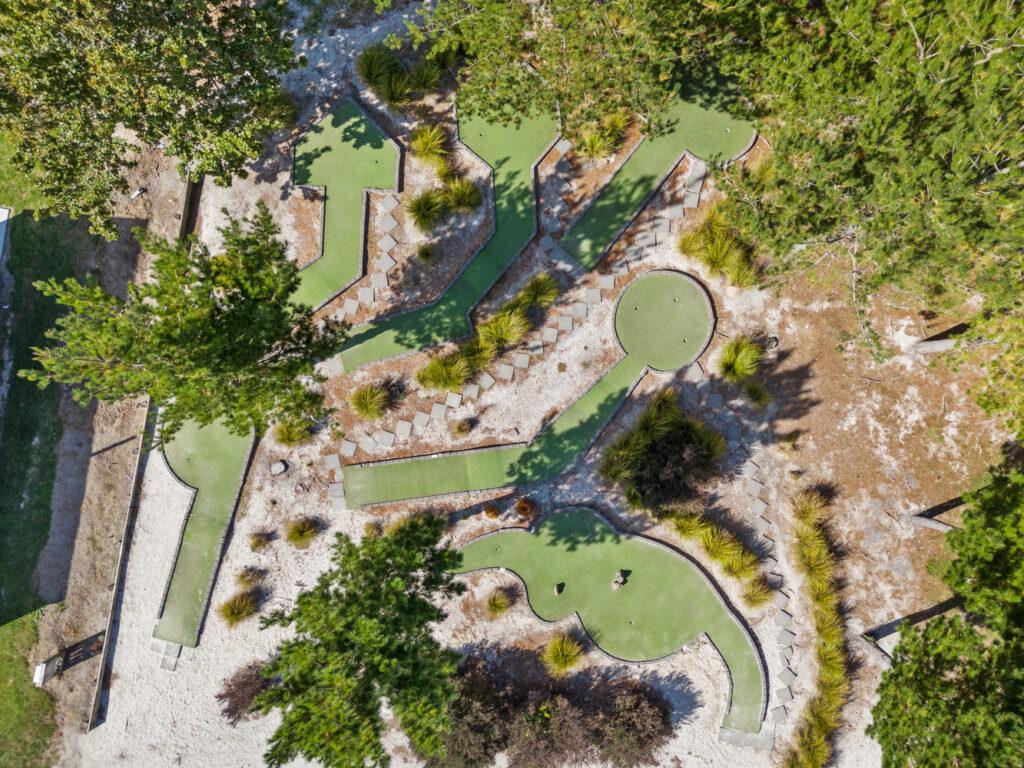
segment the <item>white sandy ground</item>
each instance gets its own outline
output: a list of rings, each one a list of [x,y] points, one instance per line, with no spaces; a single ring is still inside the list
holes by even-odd
[[[67,732],[60,766],[97,766],[260,766],[266,742],[279,721],[276,715],[250,720],[232,729],[219,715],[215,697],[223,679],[248,661],[267,658],[283,635],[279,629],[261,631],[253,620],[231,631],[215,614],[208,618],[197,649],[185,649],[174,672],[163,671],[151,637],[162,592],[191,493],[171,475],[161,455],[152,455],[146,465],[137,525],[131,546],[106,722],[89,734]],[[360,537],[369,512],[331,512],[318,459],[331,439],[325,433],[298,451],[285,451],[267,440],[258,450],[210,604],[214,608],[234,592],[233,575],[249,564],[267,568],[272,595],[267,608],[284,607],[328,565],[334,532]],[[624,665],[591,648],[586,663],[647,678],[675,704],[673,740],[660,752],[659,766],[762,768],[779,764],[780,755],[726,744],[716,738],[726,705],[723,662],[706,641],[700,640],[667,659],[652,664]],[[481,398],[481,423],[474,437],[495,435],[511,441],[535,435],[550,408],[561,409],[601,375],[612,361],[612,296],[593,309],[585,325],[561,339],[553,352],[535,361],[527,374],[517,373],[515,386],[499,384]],[[306,97],[301,116],[306,119],[347,85],[354,57],[364,46],[400,29],[411,8],[387,14],[377,24],[309,38],[299,44],[310,65],[285,79],[292,90]],[[639,410],[637,395],[651,392],[682,377],[649,373],[605,435],[572,471],[530,493],[544,507],[586,503],[613,516],[622,514],[621,497],[602,486],[594,471],[601,446]],[[699,274],[712,289],[718,306],[732,314],[730,334],[753,329],[777,334],[787,312],[769,292],[729,290],[665,246],[649,258],[645,267],[683,267]],[[549,629],[521,603],[497,622],[477,621],[457,610],[461,597],[452,604],[450,618],[435,631],[439,641],[456,648],[536,637],[538,646]],[[781,535],[777,553],[798,636],[793,666],[800,676],[793,685],[792,716],[776,730],[779,745],[786,743],[813,688],[813,641],[807,608]],[[235,212],[249,212],[253,200],[288,194],[287,173],[235,183],[228,194],[209,185],[204,195],[203,240],[215,245],[215,212],[224,204]],[[269,526],[279,529],[288,515],[317,513],[330,527],[308,550],[298,551],[278,539],[259,555],[249,552],[247,534]],[[858,699],[847,710],[847,722],[839,735],[838,766],[864,768],[881,764],[878,747],[863,734],[872,701]],[[767,447],[755,453],[775,529],[786,524],[775,485],[792,469],[785,455]],[[771,692],[780,668],[773,607],[744,613],[765,653]],[[503,518],[493,521],[476,514],[457,524],[452,535],[459,542],[512,520],[505,500]],[[747,514],[740,479],[729,479],[716,493],[718,506]],[[386,740],[397,766],[415,766],[402,733],[390,730]],[[472,577],[471,597],[481,599],[507,576],[492,572]],[[729,401],[755,438],[767,418]],[[267,462],[285,456],[292,467],[281,479],[268,477]],[[738,586],[709,569],[734,605],[739,603]],[[444,506],[463,508],[495,494],[464,494]],[[436,423],[425,436],[442,446],[452,439],[448,429]],[[559,301],[565,308],[597,280],[592,275]],[[294,223],[285,216],[279,219],[286,239],[292,240]],[[660,531],[663,537],[696,556],[696,550]],[[453,418],[470,414],[466,405]],[[559,375],[558,364],[565,363],[567,374]],[[915,405],[908,390],[908,414]],[[619,518],[622,525],[642,522]]]

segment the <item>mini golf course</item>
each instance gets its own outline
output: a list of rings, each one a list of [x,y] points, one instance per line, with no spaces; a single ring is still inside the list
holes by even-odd
[[[504,568],[516,573],[524,582],[531,608],[544,621],[557,621],[575,612],[597,646],[612,656],[629,661],[654,660],[671,654],[705,633],[725,661],[730,676],[730,705],[723,726],[757,734],[762,722],[766,697],[762,662],[750,636],[736,615],[727,607],[714,585],[687,558],[651,540],[620,534],[603,519],[587,509],[574,508],[558,511],[543,519],[534,531],[508,530],[479,537],[463,547],[462,573],[487,568]],[[620,569],[627,579],[618,591],[610,587]],[[564,585],[556,596],[554,586]]]
[[[472,331],[467,314],[525,246],[534,234],[534,213],[533,166],[558,137],[556,122],[545,116],[523,117],[518,126],[512,123],[490,124],[476,118],[460,118],[460,139],[492,168],[495,200],[495,233],[451,285],[436,304],[356,328],[339,356],[346,371],[380,360],[469,335]]]
[[[571,466],[586,450],[648,367],[660,370],[673,370],[688,364],[702,352],[710,338],[714,320],[706,293],[694,280],[680,272],[651,272],[633,282],[621,295],[615,313],[615,329],[626,356],[528,445],[458,452],[437,457],[353,465],[342,468],[347,504],[352,507],[474,490],[481,490],[523,484],[552,477]]]

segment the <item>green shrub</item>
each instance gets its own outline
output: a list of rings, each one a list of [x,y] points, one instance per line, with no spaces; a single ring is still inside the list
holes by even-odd
[[[421,243],[417,249],[416,256],[425,263],[431,263],[437,255],[437,248],[435,243]]]
[[[500,516],[500,511],[499,507],[493,504],[489,504],[485,506],[483,511],[485,516],[489,518],[494,519]]]
[[[254,532],[249,535],[249,545],[251,551],[256,552],[265,548],[274,538],[273,532],[264,530]]]
[[[443,72],[447,72],[454,68],[458,60],[459,53],[457,48],[448,48],[441,50],[434,50],[428,58]]]
[[[603,132],[599,131],[588,131],[583,134],[576,148],[577,153],[586,160],[595,161],[607,158],[611,156],[615,149],[615,141],[609,136]]]
[[[438,125],[424,125],[417,126],[412,133],[410,139],[410,147],[412,154],[424,162],[439,168],[446,164],[448,138],[443,128]]]
[[[432,359],[416,373],[417,382],[426,389],[457,391],[471,374],[470,369],[466,361],[460,353],[457,351],[452,353]]]
[[[731,340],[724,345],[717,361],[718,373],[726,380],[733,383],[740,383],[757,373],[764,353],[763,348],[746,335]]]
[[[515,503],[514,507],[515,511],[520,517],[527,518],[533,515],[536,510],[536,506],[534,502],[527,498],[518,498]]]
[[[425,191],[409,200],[406,204],[406,211],[410,214],[417,229],[422,232],[427,232],[439,223],[449,209],[448,201],[442,190],[438,189]]]
[[[477,328],[481,340],[495,349],[500,350],[516,344],[524,338],[529,331],[530,323],[522,312],[514,311],[502,311]]]
[[[468,419],[462,419],[456,422],[452,426],[452,431],[457,436],[463,436],[467,435],[471,432],[473,425],[473,420],[466,418]]]
[[[490,618],[495,619],[507,612],[513,603],[512,597],[506,589],[501,588],[497,588],[489,596],[487,602],[487,611]]]
[[[749,249],[730,229],[720,209],[716,206],[709,209],[695,227],[682,234],[678,242],[678,248],[680,252],[705,264],[713,277],[726,277],[732,285],[743,288],[753,286],[760,276],[756,264],[752,261]]]
[[[606,699],[599,706],[600,715],[595,720],[593,728],[593,740],[601,760],[606,764],[620,768],[656,764],[655,754],[672,736],[672,728],[669,705],[654,689],[642,682],[627,678],[616,680],[608,686],[608,693],[605,697],[599,693],[597,697]]]
[[[313,517],[307,516],[303,516],[288,522],[285,529],[285,540],[297,548],[305,550],[321,531],[321,524],[319,520]]]
[[[747,382],[743,388],[746,395],[758,409],[763,410],[774,400],[774,396],[766,390],[764,386],[758,382]]]
[[[394,51],[382,44],[375,44],[364,49],[360,54],[356,63],[356,70],[359,77],[374,90],[390,77],[404,75],[404,68],[401,61]]]
[[[358,388],[349,395],[349,404],[353,411],[361,418],[369,420],[375,420],[384,416],[391,404],[391,394],[386,386],[379,384],[371,384]]]
[[[412,88],[417,91],[422,92],[429,92],[435,89],[441,77],[442,73],[441,67],[434,61],[430,59],[425,59],[416,63],[409,72],[409,81]]]
[[[218,613],[231,628],[257,612],[260,600],[259,592],[255,589],[248,589],[234,595],[218,607]]]
[[[482,194],[478,186],[468,179],[462,178],[455,178],[447,184],[444,193],[450,208],[456,211],[466,213],[474,211],[482,204]]]
[[[584,652],[582,644],[569,633],[563,632],[554,636],[545,646],[541,654],[541,661],[545,668],[552,677],[559,679],[567,676],[570,670],[578,664]]]
[[[287,419],[275,425],[274,434],[274,438],[277,442],[290,448],[296,447],[307,440],[311,437],[311,425],[307,422],[297,419]]]

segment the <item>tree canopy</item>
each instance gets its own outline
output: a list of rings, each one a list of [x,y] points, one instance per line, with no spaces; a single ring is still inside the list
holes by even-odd
[[[456,693],[451,678],[457,668],[459,654],[443,649],[431,635],[431,626],[446,617],[434,601],[459,594],[466,588],[451,577],[462,556],[450,548],[437,546],[446,522],[440,517],[425,515],[408,519],[380,537],[366,537],[358,547],[339,533],[333,558],[334,567],[321,575],[314,589],[300,594],[293,611],[272,613],[264,624],[294,627],[296,637],[281,644],[276,658],[263,671],[269,677],[280,676],[281,682],[256,699],[264,712],[280,708],[283,719],[264,758],[269,766],[281,766],[300,755],[330,767],[386,766],[389,760],[379,740],[386,726],[380,716],[381,698],[386,698],[416,749],[427,756],[443,753],[443,735],[448,728],[447,706]]]
[[[52,202],[37,215],[59,212],[93,216],[93,229],[111,239],[117,234],[110,219],[110,195],[127,189],[122,172],[131,163],[132,144],[122,129],[130,129],[145,143],[165,142],[168,153],[178,158],[182,175],[209,174],[219,183],[227,183],[233,173],[242,173],[245,160],[259,155],[264,137],[291,118],[293,108],[278,84],[278,76],[295,65],[291,35],[283,30],[289,14],[285,0],[217,4],[208,0],[81,0],[71,3],[42,0],[6,0],[0,14],[0,124],[16,146],[13,161]]]
[[[126,300],[105,291],[93,281],[84,284],[72,279],[35,283],[40,291],[70,309],[46,335],[55,344],[33,350],[40,367],[18,372],[43,386],[53,381],[74,385],[75,400],[85,405],[93,398],[105,403],[148,393],[162,408],[161,439],[165,441],[188,419],[205,425],[221,418],[235,432],[264,431],[270,422],[316,414],[321,408],[321,396],[305,385],[316,380],[312,363],[334,352],[346,338],[344,329],[330,321],[317,328],[310,308],[293,306],[289,298],[300,284],[297,267],[287,256],[267,207],[260,203],[256,215],[241,222],[232,221],[222,231],[224,246],[216,256],[199,242],[181,241],[171,244],[140,229],[134,232],[144,248],[155,256],[150,281],[129,285]]]

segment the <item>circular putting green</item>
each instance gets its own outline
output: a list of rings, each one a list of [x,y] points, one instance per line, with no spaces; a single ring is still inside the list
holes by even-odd
[[[701,354],[709,341],[713,327],[713,317],[709,298],[703,288],[692,278],[682,273],[673,271],[661,271],[645,275],[629,285],[620,297],[615,316],[615,329],[620,344],[628,355],[641,359],[653,369],[664,371],[678,369],[691,362]]]

